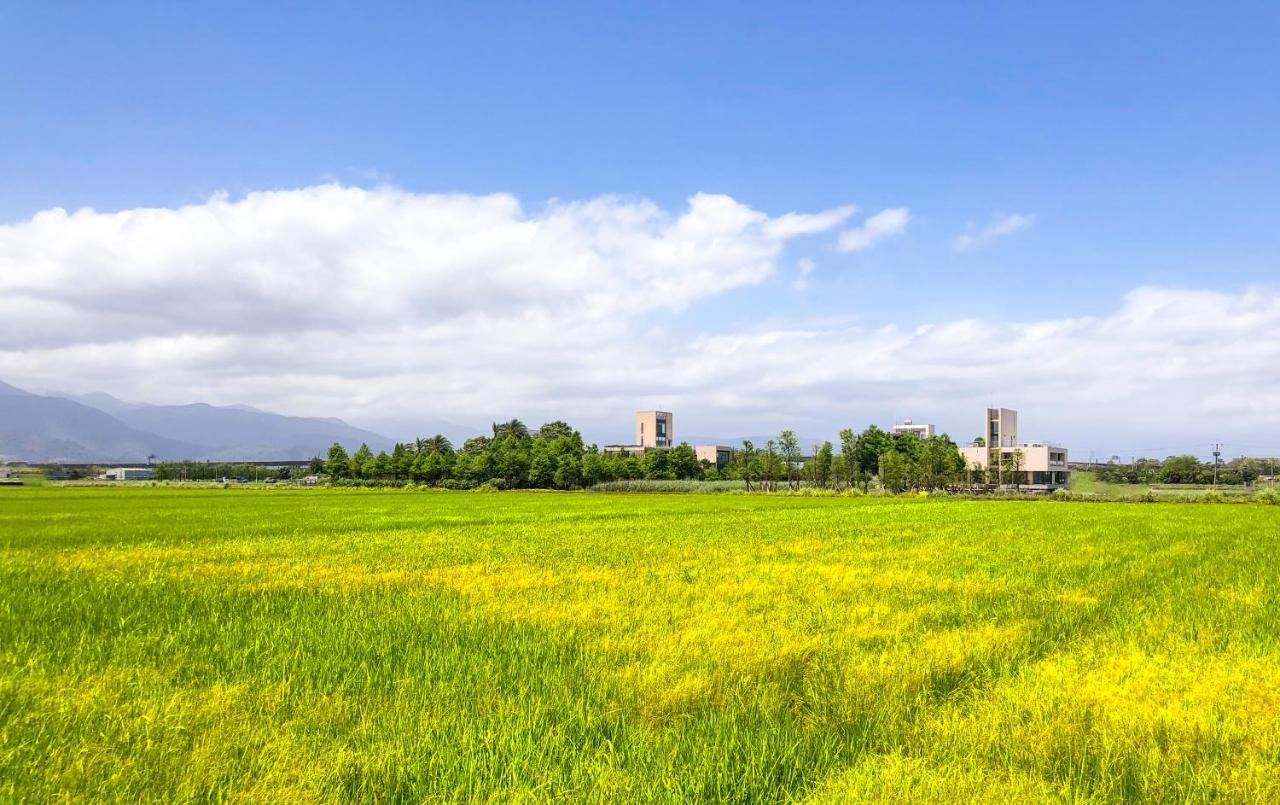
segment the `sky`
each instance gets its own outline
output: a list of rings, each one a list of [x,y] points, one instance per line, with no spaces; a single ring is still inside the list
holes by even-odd
[[[678,437],[774,433],[787,427],[812,438],[912,417],[966,440],[977,434],[986,404],[1018,408],[1023,437],[1060,441],[1078,458],[1182,453],[1280,454],[1280,47],[1280,5],[1262,4],[914,4],[909,8],[841,3],[269,4],[19,4],[0,0],[0,379],[18,385],[165,403],[242,403],[290,414],[335,416],[405,439],[436,423],[566,419],[600,442],[627,441],[635,409],[673,409]]]

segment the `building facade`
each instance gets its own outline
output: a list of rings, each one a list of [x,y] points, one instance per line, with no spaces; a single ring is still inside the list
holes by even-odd
[[[698,445],[694,447],[695,454],[700,463],[706,461],[718,470],[722,470],[730,463],[734,451],[732,447],[721,445]]]
[[[635,423],[636,429],[635,445],[647,448],[668,448],[675,444],[673,425],[673,416],[671,412],[657,411],[641,411],[636,414]]]
[[[989,477],[994,469],[994,482],[1003,487],[1015,487],[1034,490],[1050,490],[1065,487],[1069,482],[1070,474],[1067,449],[1059,445],[1038,441],[1018,443],[1017,411],[1005,408],[988,408],[984,417],[981,441],[959,448],[970,470],[985,472]]]

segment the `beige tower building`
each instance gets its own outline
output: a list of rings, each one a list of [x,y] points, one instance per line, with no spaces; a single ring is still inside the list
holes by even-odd
[[[636,432],[635,445],[644,448],[667,448],[674,445],[673,416],[670,412],[658,411],[642,411],[636,413]]]
[[[1017,452],[1018,474],[1017,485],[1023,488],[1049,490],[1063,487],[1069,483],[1070,473],[1066,448],[1052,443],[1034,441],[1019,444],[1017,414],[1015,410],[1003,408],[988,408],[984,417],[982,437],[984,443],[961,447],[960,451],[969,467],[984,470],[993,467],[1006,467]],[[1003,485],[1009,485],[1008,481],[1002,478]]]

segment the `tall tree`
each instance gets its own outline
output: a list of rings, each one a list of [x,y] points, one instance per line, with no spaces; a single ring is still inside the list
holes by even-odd
[[[668,458],[668,466],[675,478],[683,480],[694,479],[701,475],[701,468],[693,448],[686,442],[682,442],[670,450]]]
[[[514,419],[503,423],[493,423],[492,427],[493,431],[493,438],[496,440],[501,438],[514,437],[518,439],[529,438],[529,432],[527,427],[520,419]]]
[[[744,440],[741,449],[735,452],[733,460],[738,469],[745,486],[746,491],[751,492],[751,484],[755,469],[754,465],[756,453],[756,448],[751,440]]]
[[[372,469],[373,453],[366,443],[362,443],[355,453],[351,457],[351,475],[355,478],[359,479],[366,478]]]
[[[784,429],[780,435],[778,442],[778,452],[783,462],[786,480],[789,488],[797,489],[799,485],[798,469],[802,459],[802,454],[799,442],[793,431]]]
[[[339,442],[334,442],[329,448],[327,460],[325,464],[325,472],[332,478],[343,478],[350,477],[350,460],[344,447]]]

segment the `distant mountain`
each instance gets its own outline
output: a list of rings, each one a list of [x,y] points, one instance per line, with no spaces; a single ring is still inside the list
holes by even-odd
[[[338,419],[295,417],[261,411],[247,406],[218,407],[206,404],[159,406],[124,402],[108,394],[36,395],[0,381],[0,457],[39,462],[139,462],[154,454],[159,460],[184,459],[215,460],[300,460],[324,454],[335,440],[351,451],[366,442],[374,451],[393,448],[392,440],[371,431],[354,427]]]
[[[104,392],[92,392],[84,394],[71,394],[53,391],[39,392],[45,396],[65,398],[97,409],[113,415],[123,411],[145,406],[145,404],[124,401]]]
[[[333,442],[341,443],[350,450],[366,442],[374,451],[391,449],[394,445],[392,440],[371,431],[356,428],[338,419],[297,417],[265,412],[241,406],[218,406],[199,403],[173,406],[147,406],[122,410],[115,415],[129,426],[175,440],[200,444],[207,448],[205,458],[258,460],[281,459],[304,459],[324,454]]]
[[[195,445],[136,430],[102,411],[67,399],[30,394],[0,382],[0,457],[38,462],[55,461],[80,462],[142,462],[151,454],[163,457],[182,457],[198,455],[201,449]]]

